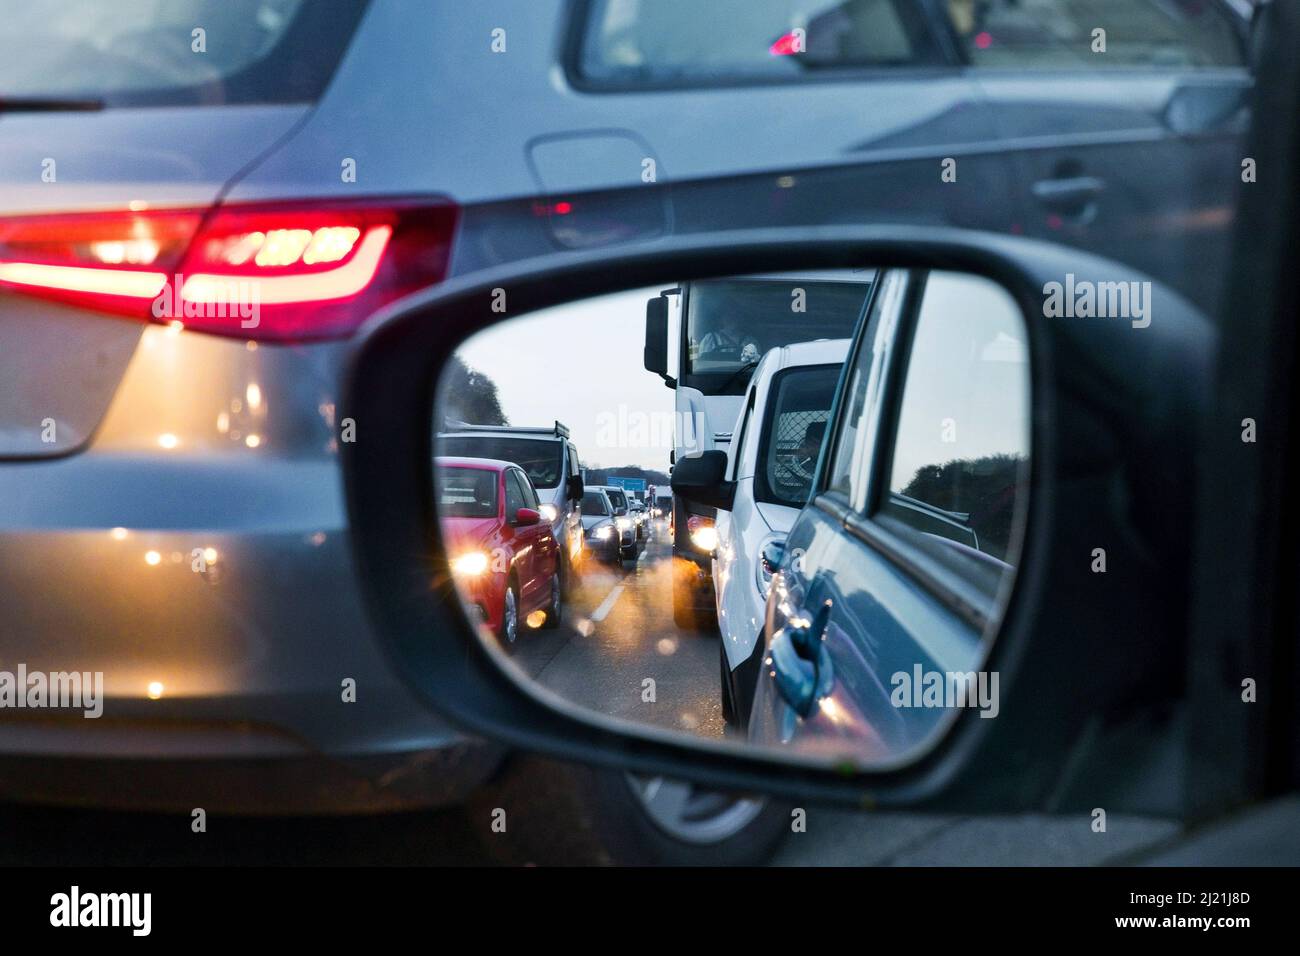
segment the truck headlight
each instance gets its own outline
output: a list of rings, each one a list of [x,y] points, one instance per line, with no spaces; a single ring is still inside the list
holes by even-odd
[[[703,516],[693,515],[688,519],[687,528],[689,537],[693,545],[699,550],[711,553],[718,545],[718,535],[713,519]]]

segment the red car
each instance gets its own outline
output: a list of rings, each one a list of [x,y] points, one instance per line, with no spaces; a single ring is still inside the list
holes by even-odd
[[[512,463],[489,459],[437,457],[435,486],[439,501],[438,511],[451,571],[464,600],[478,609],[482,621],[509,649],[517,641],[521,621],[533,626],[558,627],[562,613],[558,547],[549,522],[542,520],[537,494],[523,469]]]

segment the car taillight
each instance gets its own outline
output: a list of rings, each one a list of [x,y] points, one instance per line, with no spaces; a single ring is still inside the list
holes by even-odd
[[[345,337],[381,305],[444,279],[457,215],[456,206],[443,202],[384,202],[248,204],[219,207],[207,213],[196,210],[145,210],[0,218],[0,288],[65,301],[106,312],[251,339],[289,341]]]

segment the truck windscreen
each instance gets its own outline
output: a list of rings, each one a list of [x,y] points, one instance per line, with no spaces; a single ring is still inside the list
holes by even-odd
[[[682,383],[708,394],[742,395],[754,367],[769,349],[798,342],[852,337],[871,288],[871,281],[811,281],[793,278],[785,279],[747,279],[692,282],[685,305],[687,310],[686,333],[682,358]]]

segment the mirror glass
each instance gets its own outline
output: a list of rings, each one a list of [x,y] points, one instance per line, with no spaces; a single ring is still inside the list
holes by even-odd
[[[922,754],[964,708],[998,716],[999,675],[982,670],[1013,584],[1027,511],[1031,429],[1029,353],[1024,315],[1008,292],[987,278],[953,272],[862,269],[729,277],[637,289],[507,318],[464,341],[441,374],[432,407],[434,499],[447,576],[479,634],[515,678],[602,718],[862,767],[892,765]]]

